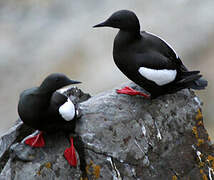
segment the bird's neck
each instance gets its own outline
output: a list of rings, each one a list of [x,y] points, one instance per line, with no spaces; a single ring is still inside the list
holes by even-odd
[[[39,87],[37,91],[37,95],[42,97],[46,97],[46,99],[50,99],[52,95],[52,94],[56,91],[52,90],[47,91],[47,89],[42,89],[44,88]]]
[[[132,64],[132,62],[127,60],[128,59],[127,56],[129,56],[129,51],[133,49],[133,45],[137,43],[141,38],[140,32],[132,32],[124,31],[120,30],[115,38],[114,42],[113,53],[114,62],[123,73],[126,73],[128,67],[129,68],[130,68]],[[128,65],[129,67],[126,66]]]
[[[128,31],[120,30],[116,36],[114,42],[114,47],[117,48],[117,47],[122,48],[124,47],[124,49],[127,45],[128,44],[133,42],[134,41],[141,39],[140,31]]]
[[[136,39],[137,39],[141,38],[140,34],[140,30],[127,31],[125,30],[119,30],[118,34],[121,36],[126,37],[128,39],[133,39],[131,40]]]
[[[58,89],[56,87],[47,83],[43,82],[38,88],[38,91],[42,94],[48,94],[46,95],[51,94],[52,94]]]

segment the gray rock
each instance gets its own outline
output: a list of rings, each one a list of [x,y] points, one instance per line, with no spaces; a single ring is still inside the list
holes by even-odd
[[[213,168],[214,163],[213,148],[210,142],[209,137],[203,125],[203,118],[201,112],[201,102],[192,91],[186,89],[170,95],[163,96],[154,100],[149,100],[139,96],[117,95],[115,89],[100,94],[89,99],[81,103],[82,116],[77,123],[76,131],[81,137],[85,146],[85,152],[87,165],[86,170],[88,175],[88,179],[101,179],[128,180],[141,179],[145,180],[168,179],[198,179],[213,177]],[[75,168],[69,166],[63,155],[64,150],[71,145],[63,133],[57,133],[55,134],[45,134],[46,147],[36,149],[36,158],[25,161],[21,161],[19,157],[20,153],[16,153],[14,158],[14,151],[26,153],[27,145],[16,144],[12,146],[13,152],[7,159],[2,167],[0,179],[10,179],[21,180],[25,175],[25,179],[34,180],[54,180],[81,179],[81,171],[79,167]],[[13,143],[18,142],[17,138],[13,138],[10,144],[5,146],[6,152],[9,146]],[[17,134],[17,127],[9,133]],[[129,84],[134,88],[142,90],[134,84]],[[1,139],[5,139],[4,135]]]
[[[18,141],[24,137],[34,131],[30,128],[26,126],[22,123],[20,119],[19,119],[13,127],[8,130],[8,132],[7,132],[0,137],[0,172],[3,169],[9,157],[9,149],[11,145],[17,141]]]

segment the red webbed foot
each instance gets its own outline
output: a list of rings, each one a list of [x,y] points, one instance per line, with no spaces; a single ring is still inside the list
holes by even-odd
[[[32,147],[41,147],[45,146],[45,142],[43,137],[43,133],[41,132],[39,133],[35,136],[29,138],[24,141],[25,143],[26,144]]]
[[[75,150],[73,143],[73,139],[71,136],[70,140],[71,146],[70,147],[65,149],[64,154],[64,156],[68,162],[71,166],[76,167],[77,165],[77,160]]]
[[[143,93],[139,91],[137,91],[133,89],[130,87],[127,86],[121,89],[117,89],[116,92],[119,94],[136,95],[139,95],[145,97],[146,98],[150,98],[150,95]]]

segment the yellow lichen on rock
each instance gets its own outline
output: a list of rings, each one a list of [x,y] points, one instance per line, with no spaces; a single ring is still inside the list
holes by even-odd
[[[82,178],[84,177],[81,177],[80,180],[88,180],[88,178],[86,177]]]
[[[41,174],[40,169],[36,174],[40,176]]]
[[[207,160],[210,164],[213,170],[214,168],[214,156],[208,155]]]
[[[48,162],[44,163],[44,164],[40,166],[40,168],[36,174],[40,176],[41,174],[42,169],[45,167],[49,169],[50,167],[51,169],[51,162]]]
[[[94,165],[93,168],[93,174],[96,179],[98,179],[100,176],[100,166],[98,165]]]
[[[211,141],[211,139],[209,135],[208,136],[208,141]]]
[[[204,167],[205,162],[204,164],[204,162],[199,162],[199,164],[198,164],[200,168]]]
[[[203,126],[203,122],[201,121],[200,121],[196,124],[199,126]]]
[[[94,177],[96,179],[98,179],[100,176],[100,166],[93,163],[93,161],[89,161],[91,162],[86,166],[86,170],[87,174],[91,175],[92,173]]]
[[[203,174],[204,173],[202,168],[201,170],[200,168],[200,174]]]
[[[93,164],[93,162],[91,160],[89,164],[87,164],[86,169],[86,173],[90,175],[91,173],[89,169],[90,169],[90,168]]]
[[[198,134],[197,127],[195,126],[193,126],[192,130],[194,135],[195,135],[196,138],[198,138]]]
[[[44,167],[45,166],[47,168],[51,168],[51,164],[52,163],[49,162],[45,163]]]
[[[204,139],[200,139],[198,133],[197,127],[195,126],[193,126],[192,131],[195,136],[195,137],[197,140],[197,146],[199,146],[204,143]]]
[[[172,178],[172,180],[177,180],[178,179],[176,175],[173,175]]]
[[[196,116],[196,120],[202,120],[203,118],[203,117],[202,113],[200,109],[198,109],[198,112]]]
[[[212,161],[211,166],[213,170],[214,168],[214,161]]]
[[[204,180],[208,180],[207,175],[205,174],[203,174],[202,179]]]
[[[214,157],[210,155],[208,155],[207,160],[209,161],[213,161],[214,159]]]
[[[198,143],[197,144],[198,148],[201,144],[204,144],[204,140],[202,139],[197,139]]]

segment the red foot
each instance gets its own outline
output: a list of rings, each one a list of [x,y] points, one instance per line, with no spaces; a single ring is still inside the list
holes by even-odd
[[[119,94],[136,95],[139,95],[145,97],[146,98],[150,98],[150,96],[146,94],[135,90],[127,86],[121,89],[118,89],[115,91]]]
[[[45,142],[41,131],[40,133],[35,136],[29,138],[25,140],[25,144],[26,144],[32,147],[43,147],[45,144]]]
[[[77,160],[75,150],[73,143],[73,139],[71,136],[70,140],[71,146],[64,151],[64,156],[68,162],[71,166],[76,167],[77,165]]]

